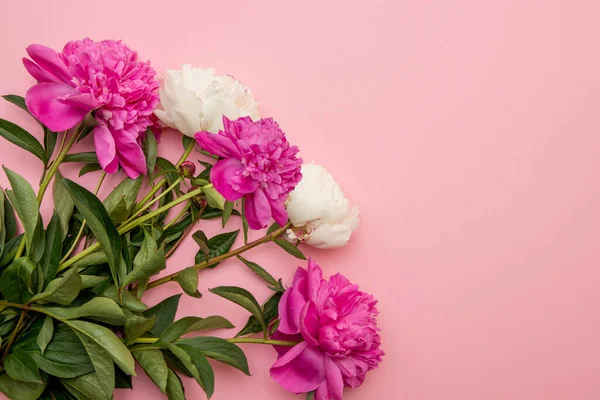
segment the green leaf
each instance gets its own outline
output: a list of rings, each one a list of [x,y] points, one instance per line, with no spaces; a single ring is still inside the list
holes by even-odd
[[[48,380],[46,376],[43,377],[43,383],[26,383],[14,380],[6,374],[2,374],[0,377],[0,391],[6,395],[10,400],[34,400],[39,398],[46,388]]]
[[[180,345],[189,345],[203,352],[206,357],[213,359],[231,366],[238,369],[248,375],[250,375],[246,357],[241,349],[237,346],[223,339],[215,337],[200,336],[199,337],[184,339],[177,343]]]
[[[224,229],[229,219],[232,214],[234,203],[229,201],[226,201],[224,207],[222,218],[222,226]]]
[[[128,291],[124,291],[121,293],[122,299],[122,305],[130,311],[135,312],[142,312],[148,310],[148,306],[139,300],[133,295]],[[113,285],[109,285],[105,291],[103,292],[103,296],[107,297],[115,302],[119,302],[117,294],[117,288]]]
[[[144,143],[144,152],[146,157],[146,161],[148,176],[152,178],[156,165],[157,157],[158,153],[158,149],[156,137],[152,131],[149,128],[146,132]]]
[[[224,197],[214,188],[212,184],[202,187],[202,191],[205,196],[209,206],[220,209],[220,210],[224,210],[226,201]]]
[[[4,360],[4,367],[7,373],[11,378],[22,382],[35,383],[42,383],[40,372],[33,358],[27,353],[21,350],[17,350],[8,354]]]
[[[133,314],[129,317],[127,319],[125,323],[125,330],[126,344],[131,344],[138,338],[150,330],[155,325],[156,321],[156,317],[147,318]]]
[[[142,367],[146,373],[160,390],[164,393],[167,393],[167,388],[169,369],[162,353],[160,350],[144,350],[142,351],[137,351],[133,353],[135,358]]]
[[[19,126],[9,121],[0,118],[0,135],[12,143],[31,153],[38,158],[45,164],[47,163],[46,153],[40,142],[31,134]]]
[[[192,317],[185,317],[171,324],[163,333],[160,338],[161,341],[168,342],[172,342],[184,335],[193,332],[211,329],[229,329],[235,327],[227,320],[220,316],[210,316],[206,318]]]
[[[278,283],[276,279],[263,268],[259,265],[246,259],[241,256],[236,257],[241,261],[257,275],[268,283],[274,287],[278,287]]]
[[[281,227],[277,222],[275,222],[268,228],[267,232],[267,236],[268,235],[274,232]]]
[[[104,251],[100,250],[89,255],[83,258],[77,262],[73,264],[71,268],[76,268],[80,269],[96,265],[108,264],[108,259]]]
[[[81,177],[89,173],[101,170],[103,169],[99,163],[90,163],[85,165],[81,168],[81,169],[78,175],[80,177]]]
[[[20,257],[5,269],[0,277],[0,291],[7,301],[23,304],[27,303],[32,296],[31,285],[32,287],[32,275],[36,268],[35,264],[28,257]]]
[[[110,400],[112,396],[106,397],[104,393],[105,387],[96,372],[69,379],[62,379],[60,380],[64,387],[78,400]],[[113,384],[114,382],[114,376],[113,379]]]
[[[214,372],[212,367],[205,356],[200,350],[188,345],[181,344],[177,346],[186,352],[190,357],[198,372],[198,376],[197,381],[206,393],[208,399],[210,399],[214,393],[214,388],[215,384],[214,379]]]
[[[177,360],[183,367],[183,370],[196,379],[199,379],[199,372],[192,361],[190,355],[179,347],[173,344],[160,341],[155,344],[169,351]]]
[[[3,167],[11,185],[12,191],[7,192],[13,206],[15,208],[23,226],[27,240],[27,253],[34,262],[38,262],[43,254],[44,248],[43,222],[40,215],[36,195],[31,186],[24,178],[5,167]],[[42,234],[40,239],[39,234],[40,228]]]
[[[176,274],[174,280],[179,284],[186,294],[192,297],[197,298],[201,298],[202,294],[198,290],[198,271],[191,267],[189,267]]]
[[[46,163],[48,164],[54,152],[56,145],[58,137],[57,133],[52,131],[44,126],[43,129],[44,133],[44,137],[43,141],[46,154]]]
[[[62,162],[65,163],[73,162],[94,163],[98,163],[96,152],[82,152],[78,153],[75,153],[67,154],[64,158]]]
[[[187,135],[182,135],[182,145],[184,150],[186,150],[189,145],[193,142],[195,142],[195,140],[193,137],[185,136]]]
[[[169,161],[161,157],[158,157],[156,163],[156,164],[160,170],[164,174],[170,187],[179,177],[179,173],[177,168]]]
[[[86,349],[93,366],[104,398],[110,400],[114,391],[115,373],[114,364],[109,353],[102,347],[99,344],[83,334],[76,332],[77,335]]]
[[[95,287],[101,284],[106,282],[109,278],[105,276],[83,275],[81,275],[82,285],[81,289],[83,290],[86,289]]]
[[[73,329],[87,336],[110,354],[114,362],[126,373],[135,377],[135,363],[131,354],[127,348],[112,331],[102,326],[88,322],[82,321],[66,321],[67,324]]]
[[[166,267],[166,259],[164,249],[162,246],[158,248],[157,243],[151,235],[144,231],[144,240],[140,249],[133,262],[133,270],[127,275],[123,281],[122,286],[128,285],[142,279],[150,277],[165,269]]]
[[[22,240],[24,240],[24,234],[20,234],[6,243],[0,258],[0,268],[3,268],[12,263],[15,258],[18,249]]]
[[[41,329],[37,338],[37,344],[40,349],[43,355],[47,346],[51,340],[53,336],[54,332],[54,327],[53,318],[49,316],[46,316],[44,323]]]
[[[21,109],[29,113],[29,111],[26,105],[25,100],[22,96],[16,95],[3,95],[2,98],[11,103],[15,105]]]
[[[228,232],[221,234],[215,236],[208,241],[209,253],[208,260],[213,258],[229,252],[239,233],[239,230],[235,230],[237,231]],[[206,261],[207,259],[203,252],[201,250],[196,256],[195,260],[196,264]],[[219,264],[214,264],[213,268]]]
[[[206,235],[202,230],[198,230],[191,236],[198,245],[205,256],[209,256],[210,248],[209,250],[208,243],[209,240]]]
[[[6,235],[6,240],[11,240],[17,235],[18,227],[17,221],[15,216],[15,212],[10,202],[5,199],[4,204],[4,223]]]
[[[46,302],[50,302],[68,306],[78,295],[81,289],[82,281],[77,269],[72,268],[66,272],[64,276],[55,279],[50,282],[44,291],[32,297],[30,302],[36,302],[42,300]]]
[[[43,308],[44,311],[62,320],[70,320],[82,318],[87,318],[112,325],[121,326],[125,324],[126,318],[122,310],[116,302],[106,297],[95,297],[79,307],[64,308],[54,307],[47,307]]]
[[[5,215],[5,201],[8,202],[5,198],[5,195],[3,190],[0,186],[0,255],[1,255],[4,248],[4,245],[6,241]]]
[[[60,222],[62,238],[63,242],[67,236],[69,228],[69,223],[74,207],[74,202],[68,194],[66,187],[62,183],[63,179],[62,175],[57,171],[54,178],[53,192],[54,208]]]
[[[264,324],[268,327],[272,322],[278,318],[278,306],[281,298],[283,294],[282,292],[277,292],[271,297],[266,301],[262,308],[264,317]],[[255,334],[259,333],[263,331],[262,325],[252,314],[249,319],[246,325],[235,337],[238,337]]]
[[[107,256],[113,280],[118,286],[120,279],[118,273],[121,260],[121,249],[122,243],[119,233],[111,221],[104,207],[97,197],[87,190],[74,182],[64,178],[63,183],[67,189],[77,208],[81,212],[98,241]]]
[[[156,324],[148,333],[153,337],[160,337],[162,334],[174,321],[181,294],[179,294],[168,298],[143,313],[144,317],[149,318],[156,315]]]
[[[76,334],[67,326],[63,323],[56,323],[54,327],[54,333],[43,354],[35,351],[29,353],[35,360],[38,367],[45,372],[53,376],[64,378],[72,378],[92,372],[94,368],[85,348]]]
[[[57,213],[55,211],[46,230],[45,247],[44,253],[41,262],[44,278],[46,284],[55,279],[57,270],[59,265],[62,253],[62,240],[63,236],[61,230],[61,223]]]
[[[205,220],[209,220],[217,218],[222,218],[222,215],[223,211],[217,208],[209,207],[207,207],[204,211],[200,217],[200,219]],[[234,215],[238,216],[241,214],[236,210],[235,209],[232,211],[232,215]]]
[[[273,240],[277,245],[286,251],[286,252],[295,257],[306,261],[306,257],[304,255],[296,246],[284,239],[281,239],[277,238]]]
[[[122,222],[129,217],[129,215],[134,205],[141,187],[143,177],[141,176],[134,180],[127,178],[122,181],[108,196],[103,203],[105,208],[109,215],[115,223]]]
[[[167,389],[167,393],[168,400],[185,400],[185,394],[183,386],[181,380],[176,373],[169,369],[168,374]]]
[[[267,334],[267,329],[264,320],[264,316],[261,308],[254,296],[248,291],[242,288],[229,286],[222,286],[208,290],[211,292],[218,295],[239,305],[252,313],[261,325],[266,336]]]
[[[315,391],[311,391],[313,392],[308,392],[306,396],[306,400],[314,400],[315,396]]]

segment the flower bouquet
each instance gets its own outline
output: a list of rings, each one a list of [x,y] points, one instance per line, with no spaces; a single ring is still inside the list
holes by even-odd
[[[367,372],[377,367],[382,357],[375,299],[338,273],[325,280],[321,267],[313,259],[301,263],[290,286],[241,254],[270,242],[298,259],[305,260],[300,244],[329,249],[345,245],[358,225],[359,211],[351,205],[331,175],[319,165],[301,163],[297,147],[290,144],[280,126],[271,118],[259,118],[258,105],[250,89],[229,76],[217,76],[213,70],[184,66],[180,71],[168,71],[160,82],[151,66],[118,40],[68,42],[60,53],[41,45],[30,45],[22,64],[37,82],[24,96],[8,95],[2,97],[35,117],[43,130],[43,142],[12,122],[0,118],[0,136],[34,155],[44,166],[37,193],[28,181],[7,166],[3,167],[11,187],[0,192],[0,391],[11,399],[111,399],[116,388],[131,388],[136,362],[168,399],[185,399],[181,376],[193,377],[210,399],[216,387],[210,359],[249,373],[247,359],[237,343],[252,343],[273,346],[274,362],[270,376],[286,390],[316,399],[342,399],[344,387],[355,388],[362,384]],[[185,294],[199,299],[198,273],[232,257],[240,260],[272,289],[271,297],[262,305],[244,287],[218,286],[209,291],[239,305],[249,312],[248,322],[240,331],[218,313],[175,320],[180,294],[149,308],[143,301],[144,293],[167,282],[177,282]],[[186,237],[191,236],[199,248],[189,267],[155,279]],[[169,126],[182,132],[183,155],[174,163],[157,156],[161,129]],[[95,172],[100,176],[94,192],[62,176],[58,169],[83,162],[79,176]],[[104,200],[96,197],[107,174],[124,173],[123,179]],[[39,211],[40,202],[51,189],[55,207],[51,220],[44,222]],[[199,227],[201,221],[220,218],[224,232],[209,238]],[[77,141],[93,141],[95,152],[72,152]],[[229,339],[211,336],[206,332],[217,329],[233,330]],[[263,237],[249,242],[248,230],[265,230]],[[240,230],[244,237],[244,246],[232,248]],[[198,164],[188,160],[192,155],[202,159]]]

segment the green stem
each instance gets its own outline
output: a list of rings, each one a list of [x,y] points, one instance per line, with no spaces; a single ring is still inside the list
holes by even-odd
[[[40,205],[48,187],[53,178],[57,171],[62,161],[69,151],[75,142],[81,131],[82,130],[78,130],[61,150],[52,164],[45,175],[41,183],[37,198],[38,205]],[[24,236],[15,255],[15,259],[20,257],[22,255],[26,245],[26,240]],[[65,136],[66,136],[68,132],[65,132]]]
[[[265,345],[270,345],[285,346],[292,347],[298,344],[298,342],[290,341],[273,340],[269,339],[247,338],[231,338],[227,339],[224,339],[231,343],[237,344],[242,343],[260,344]],[[156,338],[137,338],[133,344],[153,344],[160,340]]]
[[[146,204],[138,210],[133,212],[129,219],[125,221],[122,225],[126,225],[136,218],[138,214],[147,209],[157,202],[171,191],[181,183],[183,179],[182,177],[179,177],[172,185],[165,190],[159,195]]]
[[[271,241],[283,233],[292,226],[290,222],[284,226],[265,236],[229,252],[198,264],[192,266],[195,270],[199,270],[207,268],[229,258],[236,256],[260,245]],[[177,272],[149,283],[146,290],[156,287],[173,280],[177,277],[180,272]]]
[[[188,193],[161,207],[156,210],[145,215],[133,221],[126,225],[121,226],[118,230],[119,234],[122,235],[147,221],[176,206],[202,193],[202,189],[200,188]],[[57,273],[69,267],[80,260],[100,249],[100,244],[96,242],[70,259],[60,264]]]
[[[187,214],[188,211],[191,206],[191,202],[188,202],[184,207],[170,222],[165,225],[163,231],[165,231],[183,217]]]
[[[72,245],[68,251],[65,255],[60,261],[62,263],[66,261],[77,247],[83,235],[83,233],[87,225],[87,220],[84,220],[76,237]],[[99,181],[96,187],[95,194],[97,195],[104,180],[107,174],[103,172]]]
[[[23,310],[21,313],[20,317],[15,328],[10,337],[4,352],[0,361],[0,362],[4,360],[5,356],[6,357],[15,341],[17,336],[21,329],[27,314],[27,310]]]
[[[145,208],[147,202],[149,202],[160,189],[167,183],[167,179],[163,177],[150,191],[138,204],[134,209],[134,214],[136,214],[140,211]],[[183,154],[175,165],[177,170],[187,159],[191,153],[196,143],[195,140],[189,143],[185,150]]]

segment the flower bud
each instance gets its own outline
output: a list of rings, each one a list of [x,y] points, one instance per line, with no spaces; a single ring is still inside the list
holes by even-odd
[[[179,171],[180,175],[184,176],[185,177],[190,177],[194,175],[196,171],[196,167],[194,163],[190,161],[186,161],[180,166]]]
[[[225,205],[225,198],[214,188],[212,184],[203,187],[203,192],[205,196],[209,206],[223,210]]]

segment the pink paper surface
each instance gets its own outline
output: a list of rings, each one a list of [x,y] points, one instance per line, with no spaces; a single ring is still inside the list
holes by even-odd
[[[363,387],[345,393],[345,399],[468,400],[591,400],[600,398],[600,249],[600,186],[598,178],[600,147],[600,2],[592,0],[462,1],[208,1],[4,1],[0,1],[1,94],[23,94],[33,82],[20,63],[28,44],[38,42],[60,49],[68,40],[85,37],[122,39],[160,72],[186,63],[215,68],[219,74],[231,74],[252,88],[261,103],[261,115],[275,117],[308,163],[313,160],[328,168],[362,212],[362,224],[347,248],[334,251],[304,250],[319,261],[328,275],[340,271],[380,299],[380,319],[386,356],[380,369],[371,373]],[[269,292],[239,261],[228,261],[213,271],[200,272],[201,300],[183,296],[179,316],[221,314],[242,327],[248,314],[206,290],[223,284],[247,287],[262,301]],[[297,399],[270,380],[268,370],[276,357],[271,348],[245,345],[253,378],[216,364],[216,399]],[[289,283],[298,262],[272,246],[248,252],[249,257]],[[41,163],[28,153],[2,141],[0,161],[37,184]],[[139,370],[134,392],[119,391],[118,400],[159,398],[160,393]],[[41,130],[16,107],[1,101],[0,116],[18,122],[41,138]],[[191,265],[197,246],[189,240],[169,263],[168,273]],[[160,154],[175,161],[182,152],[178,135],[166,133]],[[149,305],[180,291],[174,283],[147,294]],[[185,380],[188,399],[202,399],[205,395],[193,381]],[[98,178],[98,172],[83,180],[91,189]],[[61,168],[67,176],[77,176],[75,165]],[[52,210],[49,198],[42,207],[47,221]],[[210,234],[217,231],[216,223],[202,225]],[[115,186],[117,176],[104,187]]]

